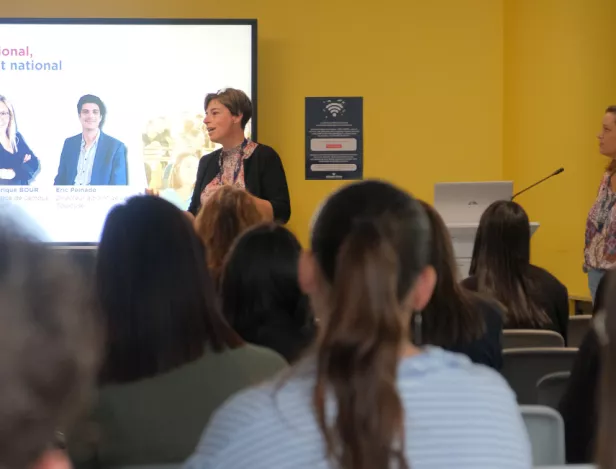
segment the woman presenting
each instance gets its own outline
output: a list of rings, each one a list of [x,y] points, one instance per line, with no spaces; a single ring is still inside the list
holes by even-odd
[[[606,110],[602,123],[602,129],[598,136],[601,154],[611,158],[611,161],[602,177],[597,197],[589,212],[586,225],[585,244],[585,258],[584,269],[588,276],[588,284],[594,302],[599,283],[606,270],[616,267],[616,180],[613,176],[616,172],[616,106],[610,106]]]
[[[12,105],[5,97],[0,95],[0,185],[28,185],[39,168],[39,160],[35,157],[19,132],[17,132],[17,128],[14,110]]]
[[[275,220],[285,224],[289,219],[291,212],[288,188],[284,169],[279,155],[271,147],[254,142],[244,136],[244,130],[252,115],[252,104],[247,95],[240,90],[229,88],[206,96],[204,105],[206,116],[204,120],[211,141],[220,144],[222,148],[202,157],[199,163],[194,191],[188,211],[196,215],[199,209],[218,188],[225,185],[231,185],[246,190],[252,197],[257,207],[266,220]]]

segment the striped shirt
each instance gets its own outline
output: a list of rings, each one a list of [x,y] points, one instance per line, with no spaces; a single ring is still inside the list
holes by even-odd
[[[405,452],[410,469],[528,469],[532,467],[532,456],[527,434],[514,394],[501,376],[489,368],[474,364],[465,356],[448,352],[436,347],[426,347],[423,353],[401,360],[398,371],[398,388],[405,411]],[[314,361],[306,360],[297,367],[291,376],[284,376],[258,387],[240,392],[227,401],[216,413],[204,433],[195,453],[185,464],[185,469],[330,469],[336,467],[325,459],[323,440],[312,409],[312,394],[315,382]]]

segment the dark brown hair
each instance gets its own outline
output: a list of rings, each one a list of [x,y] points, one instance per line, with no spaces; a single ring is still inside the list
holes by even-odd
[[[268,223],[253,227],[237,238],[226,260],[222,277],[220,290],[223,312],[229,322],[245,341],[273,349],[290,362],[295,362],[313,341],[315,333],[315,321],[309,306],[308,298],[301,292],[298,280],[298,263],[301,251],[301,245],[293,233],[283,226],[273,223]]]
[[[244,129],[252,116],[252,104],[248,96],[243,91],[232,88],[226,88],[214,93],[207,94],[204,101],[204,109],[206,112],[211,101],[216,100],[218,101],[228,109],[232,115],[237,116],[242,115],[241,124],[242,129]]]
[[[324,320],[316,351],[317,375],[313,398],[318,423],[325,440],[328,456],[336,461],[340,469],[362,469],[389,468],[393,462],[400,468],[407,468],[404,440],[404,410],[396,387],[397,367],[402,347],[407,340],[411,311],[404,311],[402,304],[420,274],[427,264],[429,247],[429,225],[423,209],[409,194],[387,183],[376,181],[367,181],[346,186],[332,196],[322,208],[312,231],[311,248],[329,293],[321,300],[329,309],[320,315]],[[338,412],[332,425],[326,415],[326,397],[332,392]]]
[[[535,299],[538,287],[530,274],[530,223],[525,211],[517,202],[500,200],[493,203],[485,210],[481,217],[475,240],[470,270],[470,274],[477,277],[478,292],[495,298],[506,308],[504,322],[505,328],[539,328],[551,324],[551,319]]]
[[[0,224],[0,338],[1,349],[0,378],[0,467],[28,468],[53,445],[58,430],[66,430],[91,402],[99,360],[102,337],[100,325],[97,319],[90,289],[76,266],[70,261],[67,253],[53,250],[9,226],[4,219]]]
[[[241,345],[242,341],[224,319],[219,307],[213,282],[204,261],[206,254],[204,247],[185,213],[160,197],[137,196],[113,208],[107,217],[98,251],[97,270],[97,292],[108,331],[105,365],[100,379],[104,383],[130,382],[163,373],[202,357],[207,348],[216,352]]]
[[[604,298],[605,310],[597,313],[595,327],[597,327],[597,336],[602,347],[601,364],[599,415],[597,442],[596,461],[599,469],[616,469],[616,448],[614,444],[614,436],[616,432],[616,273],[610,271],[606,276],[607,285]]]
[[[249,194],[244,190],[227,185],[223,185],[213,193],[202,207],[197,215],[195,222],[195,229],[206,246],[207,254],[207,264],[216,285],[218,285],[225,259],[235,239],[247,229],[262,222],[263,218]]]
[[[441,217],[433,207],[425,202],[420,201],[426,212],[431,226],[432,240],[429,264],[433,266],[437,274],[437,282],[431,300],[421,313],[422,319],[422,342],[443,347],[453,347],[457,345],[469,343],[481,337],[485,332],[485,321],[477,305],[477,296],[459,284],[451,237],[447,228]]]
[[[105,122],[107,114],[107,110],[105,105],[101,99],[97,96],[90,94],[88,94],[81,97],[78,102],[77,106],[78,114],[81,114],[83,106],[86,104],[94,104],[98,106],[100,112],[101,120],[99,127],[102,128]]]

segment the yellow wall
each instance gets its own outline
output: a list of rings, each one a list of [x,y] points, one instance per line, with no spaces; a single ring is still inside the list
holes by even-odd
[[[517,199],[527,210],[531,218],[543,225],[533,238],[532,251],[533,261],[551,271],[568,286],[571,295],[589,296],[586,279],[582,271],[585,221],[588,210],[594,199],[606,160],[599,155],[596,139],[604,109],[616,101],[616,59],[616,43],[613,36],[613,20],[616,16],[616,1],[608,0],[504,0],[504,117],[503,121],[504,177],[515,181],[517,189],[522,188],[561,166],[565,167],[565,173]]]
[[[365,113],[365,177],[386,178],[407,188],[419,196],[432,200],[432,183],[442,180],[494,180],[502,177],[502,95],[503,31],[502,2],[495,0],[386,0],[377,4],[362,0],[261,0],[197,1],[183,0],[163,1],[107,0],[103,2],[85,2],[81,0],[23,0],[2,3],[2,16],[45,17],[116,17],[257,18],[259,22],[259,140],[275,147],[283,158],[291,190],[293,212],[291,226],[305,243],[310,218],[318,202],[340,184],[332,181],[310,182],[304,180],[304,97],[326,95],[364,96]],[[217,46],[204,43],[204,48]]]
[[[96,4],[79,0],[27,0],[3,3],[2,16],[67,17],[120,17],[257,18],[259,22],[259,118],[260,140],[277,148],[283,159],[291,188],[293,211],[291,226],[305,243],[309,220],[318,203],[341,183],[332,181],[304,182],[304,97],[323,95],[365,96],[365,176],[388,179],[407,188],[419,196],[431,200],[434,181],[513,179],[518,189],[564,165],[566,173],[518,199],[541,226],[533,241],[533,261],[551,270],[568,285],[571,295],[587,295],[585,275],[581,272],[584,222],[605,162],[598,154],[595,139],[603,109],[610,103],[616,103],[616,54],[612,20],[616,15],[616,2],[609,0],[388,0],[379,3],[354,0],[315,0],[145,1],[110,0]]]

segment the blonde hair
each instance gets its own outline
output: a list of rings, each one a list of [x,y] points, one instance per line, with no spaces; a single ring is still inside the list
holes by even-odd
[[[8,109],[9,113],[9,124],[7,128],[6,135],[8,137],[10,144],[11,148],[15,153],[17,150],[17,129],[14,110],[13,106],[4,95],[0,95],[0,102],[5,104]]]
[[[204,109],[207,110],[208,105],[214,100],[218,101],[229,110],[232,115],[237,116],[242,115],[241,124],[243,130],[252,116],[252,104],[249,97],[243,91],[232,88],[226,88],[214,93],[207,94],[204,103]]]

